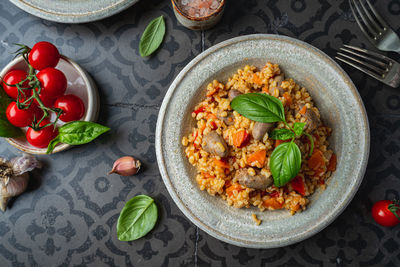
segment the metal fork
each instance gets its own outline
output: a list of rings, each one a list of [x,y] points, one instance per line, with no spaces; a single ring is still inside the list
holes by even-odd
[[[372,5],[369,0],[365,0],[369,8],[369,10],[363,2],[363,0],[349,0],[350,7],[357,23],[368,40],[373,44],[380,50],[387,51],[394,51],[400,53],[400,38],[381,17]]]
[[[343,52],[338,52],[335,58],[361,71],[386,84],[390,86],[395,88],[399,87],[400,83],[400,64],[397,62],[385,56],[375,52],[360,48],[347,45],[343,45],[345,46],[339,49]]]

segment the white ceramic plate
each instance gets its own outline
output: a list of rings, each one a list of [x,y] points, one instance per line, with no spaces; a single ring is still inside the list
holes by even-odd
[[[126,9],[140,0],[10,0],[10,2],[27,12],[33,15],[47,20],[64,23],[81,23],[94,21],[106,18],[118,13]]]
[[[165,97],[158,117],[156,133],[156,152],[158,163],[163,180],[172,198],[184,214],[196,225],[214,237],[234,245],[257,248],[268,248],[285,246],[305,239],[320,231],[334,220],[348,205],[356,192],[363,178],[368,160],[370,137],[367,116],[361,99],[353,83],[339,65],[321,51],[306,43],[292,38],[276,35],[263,35],[259,34],[239,37],[228,40],[212,47],[195,58],[184,68],[171,85]],[[331,146],[337,155],[338,161],[337,169],[329,180],[326,191],[317,190],[312,196],[307,210],[292,216],[285,210],[260,212],[257,208],[237,209],[227,205],[226,201],[200,190],[195,180],[196,170],[188,163],[181,141],[182,137],[190,132],[194,124],[191,113],[196,104],[204,98],[207,84],[215,79],[226,82],[228,77],[247,64],[262,67],[268,61],[279,64],[286,76],[292,78],[309,91],[321,113],[324,122],[334,130],[330,140]],[[251,218],[251,213],[256,213],[258,218],[264,221],[258,227]]]
[[[96,121],[99,113],[99,98],[97,88],[89,74],[80,67],[77,63],[70,59],[63,56],[56,67],[64,73],[68,82],[67,89],[65,94],[73,94],[81,98],[85,106],[85,114],[81,120],[88,121]],[[8,138],[7,141],[15,147],[25,152],[33,154],[46,154],[46,150],[44,147],[43,149],[34,147],[28,143],[25,137],[19,138]],[[29,70],[21,55],[8,64],[0,73],[1,78],[8,72],[13,69]],[[59,144],[54,149],[53,153],[59,152],[70,147],[68,144]],[[65,123],[59,120],[57,124],[59,126]],[[26,133],[27,127],[22,130]],[[52,114],[54,119],[56,114]]]

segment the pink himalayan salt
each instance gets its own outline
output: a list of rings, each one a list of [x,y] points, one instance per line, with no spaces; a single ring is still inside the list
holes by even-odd
[[[182,12],[192,17],[203,17],[207,16],[211,14],[220,6],[221,0],[177,0],[177,3]]]

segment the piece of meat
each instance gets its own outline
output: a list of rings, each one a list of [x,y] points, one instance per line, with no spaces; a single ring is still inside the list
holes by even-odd
[[[204,142],[203,149],[207,152],[220,157],[226,157],[228,154],[228,147],[224,139],[215,131],[211,131],[203,137],[203,144]]]
[[[270,131],[273,128],[274,124],[272,123],[268,123],[256,122],[253,127],[252,134],[252,135],[255,140],[262,140],[266,133]]]
[[[300,115],[306,119],[305,123],[306,123],[304,130],[310,133],[311,133],[317,129],[321,124],[320,118],[318,116],[311,108],[307,108],[305,113]],[[299,105],[298,113],[299,112],[300,112],[304,106],[305,105]]]
[[[228,93],[228,97],[231,102],[235,97],[236,97],[242,94],[239,90],[233,89],[231,89]]]
[[[225,117],[223,117],[219,115],[217,117],[221,120],[228,126],[232,125],[234,124],[234,120],[235,118],[232,112],[228,112],[228,115]]]
[[[236,172],[235,177],[240,184],[249,188],[257,189],[260,190],[264,190],[268,188],[273,182],[273,178],[271,177],[267,177],[259,173],[254,176],[252,176],[248,173],[248,169],[246,168],[242,168]]]
[[[269,93],[272,95],[276,88],[277,89],[279,90],[279,96],[282,96],[285,91],[281,86],[281,84],[284,79],[284,74],[282,73],[279,75],[274,77],[274,79],[276,82],[276,86],[274,87],[270,87],[269,89]]]

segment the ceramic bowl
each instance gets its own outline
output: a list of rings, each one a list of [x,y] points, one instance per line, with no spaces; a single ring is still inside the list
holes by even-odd
[[[277,35],[249,35],[228,40],[212,47],[195,58],[184,68],[171,85],[165,97],[158,117],[156,133],[156,151],[158,163],[163,180],[172,198],[184,214],[196,225],[209,234],[223,241],[240,246],[256,248],[269,248],[285,246],[305,239],[315,234],[331,223],[348,205],[359,187],[365,173],[369,152],[370,137],[368,121],[364,106],[356,88],[346,73],[330,58],[320,50],[299,40]],[[268,211],[260,212],[257,208],[239,209],[230,206],[223,200],[200,190],[195,180],[195,169],[189,163],[184,153],[184,148],[181,144],[182,137],[190,133],[194,123],[191,113],[196,104],[205,96],[207,84],[215,79],[226,82],[228,77],[247,64],[262,67],[268,61],[279,64],[286,76],[292,78],[309,91],[321,113],[324,123],[333,129],[333,134],[330,139],[331,146],[337,155],[338,160],[337,169],[327,183],[326,190],[318,190],[311,196],[307,210],[292,216],[287,210]],[[258,227],[251,218],[253,212],[263,221]]]
[[[140,0],[67,0],[69,1],[61,0],[11,0],[9,1],[23,10],[33,15],[43,19],[63,23],[81,23],[90,22],[106,18],[118,13],[128,8]]]
[[[88,121],[96,121],[99,113],[99,98],[97,88],[94,82],[87,72],[78,65],[75,61],[63,56],[56,67],[64,73],[68,82],[67,89],[65,94],[73,94],[81,98],[85,106],[85,114],[81,120]],[[46,154],[46,148],[36,148],[28,143],[25,137],[21,137],[19,138],[7,138],[7,141],[16,148],[27,153],[34,154]],[[28,68],[22,56],[19,56],[12,61],[0,71],[0,76],[2,77],[11,70],[15,69],[28,70]],[[64,144],[58,144],[52,153],[56,153],[64,150],[70,147],[70,145]],[[57,124],[59,126],[65,123],[59,120]],[[55,118],[55,114],[51,114],[53,119]],[[26,133],[27,127],[22,129]]]
[[[188,15],[181,11],[179,7],[176,2],[178,1],[176,0],[171,0],[172,5],[173,7],[174,13],[178,21],[184,26],[192,30],[206,30],[211,28],[217,24],[221,19],[224,12],[225,6],[225,0],[222,0],[219,6],[214,12],[207,16],[201,17],[193,17]]]

